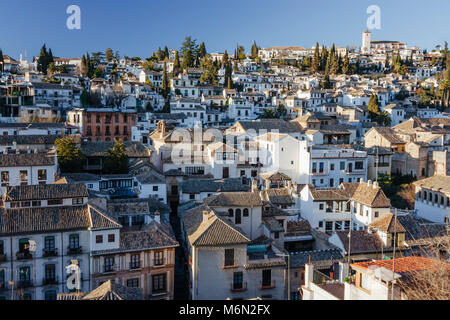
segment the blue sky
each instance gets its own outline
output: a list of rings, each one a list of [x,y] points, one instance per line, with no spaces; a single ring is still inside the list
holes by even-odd
[[[427,1],[409,0],[277,0],[129,0],[125,1],[111,0],[29,0],[13,1],[0,0],[1,5],[0,34],[0,47],[4,52],[16,58],[26,51],[28,59],[37,54],[44,41],[52,49],[55,56],[66,57],[79,56],[87,51],[104,51],[109,47],[119,51],[121,55],[147,57],[160,46],[178,49],[185,36],[190,35],[199,42],[204,40],[208,52],[233,52],[237,42],[243,45],[248,53],[254,39],[260,47],[285,45],[311,47],[318,41],[322,44],[330,45],[334,42],[339,46],[361,46],[361,34],[366,28],[366,10],[369,5],[378,5],[381,9],[381,30],[373,30],[373,40],[397,40],[430,49],[446,40],[450,42],[450,0],[433,0]],[[66,9],[71,3],[81,7],[81,30],[67,30],[66,25]]]

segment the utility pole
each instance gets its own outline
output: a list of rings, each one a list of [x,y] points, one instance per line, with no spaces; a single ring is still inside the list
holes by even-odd
[[[288,251],[288,254],[284,254],[280,253],[281,254],[275,254],[278,256],[286,257],[288,258],[287,279],[288,289],[287,300],[290,300],[290,268],[290,254]]]
[[[392,274],[393,280],[392,278],[391,295],[391,300],[394,300],[394,292],[395,274],[395,257],[396,251],[397,233],[396,227],[397,217],[397,208],[395,209],[394,222],[394,236],[393,255],[393,263]]]

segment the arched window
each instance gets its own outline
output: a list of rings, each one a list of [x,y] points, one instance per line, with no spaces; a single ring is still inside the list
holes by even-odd
[[[229,209],[228,211],[228,215],[231,217],[233,217],[233,209]]]
[[[248,217],[249,215],[249,210],[246,208],[244,208],[243,211],[243,215],[244,217]]]

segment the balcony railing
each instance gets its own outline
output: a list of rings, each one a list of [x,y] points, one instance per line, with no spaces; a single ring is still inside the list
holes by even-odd
[[[31,280],[21,280],[17,282],[17,288],[21,289],[28,288],[33,286],[33,284]]]
[[[58,284],[58,278],[56,277],[50,277],[48,278],[44,278],[43,281],[43,286],[50,285]]]
[[[20,251],[16,253],[16,256],[17,260],[29,260],[33,258],[31,253],[29,252],[24,252]]]
[[[58,256],[58,253],[57,248],[53,248],[55,249],[43,249],[43,257],[53,257]]]
[[[70,247],[69,245],[67,252],[68,255],[77,255],[82,253],[82,248],[81,246],[77,247]]]
[[[0,254],[0,262],[4,262],[7,261],[7,257],[6,254]]]
[[[271,280],[270,282],[268,281],[261,281],[260,283],[259,290],[264,290],[271,289],[275,288],[276,285],[275,280]]]
[[[236,283],[231,283],[231,286],[230,290],[233,292],[242,292],[247,290],[247,282],[240,282]]]

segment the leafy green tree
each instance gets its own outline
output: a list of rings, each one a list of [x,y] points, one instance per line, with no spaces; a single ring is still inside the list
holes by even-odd
[[[191,36],[187,36],[189,37],[186,37],[181,46],[180,51],[181,52],[183,56],[183,60],[181,66],[184,69],[191,68],[189,67],[194,67],[195,61],[195,57],[197,56],[198,50],[198,45],[196,44],[196,40],[192,40]]]
[[[59,167],[62,173],[77,173],[82,171],[85,159],[85,157],[80,149],[77,145],[75,141],[74,137],[69,136],[62,138],[55,141]]]
[[[107,151],[107,155],[103,163],[103,172],[107,174],[127,174],[129,167],[129,160],[126,152],[124,143],[117,139],[115,141],[114,145]]]
[[[280,118],[280,115],[276,112],[274,108],[266,108],[268,109],[264,109],[263,114],[262,114],[258,117],[261,119],[273,119]]]
[[[245,48],[243,46],[239,45],[237,45],[236,50],[236,55],[235,59],[239,60],[240,61],[244,60],[246,57],[245,52]]]
[[[48,52],[46,46],[45,43],[41,49],[40,54],[38,58],[38,71],[43,72],[45,76],[47,73],[48,67],[50,64],[50,63],[54,62],[53,55],[51,49]]]
[[[200,80],[203,83],[208,83],[213,85],[217,85],[217,75],[218,71],[215,65],[212,60],[211,56],[207,55],[203,60],[201,65],[202,73]]]
[[[112,61],[114,57],[113,56],[113,50],[111,48],[107,48],[105,52],[105,59],[109,62],[111,62]]]
[[[80,102],[83,107],[86,107],[87,105],[87,99],[88,97],[86,88],[85,90],[84,88],[80,96]]]

